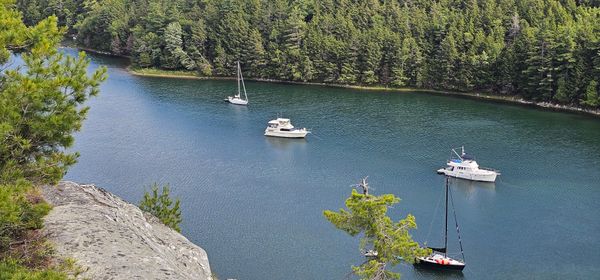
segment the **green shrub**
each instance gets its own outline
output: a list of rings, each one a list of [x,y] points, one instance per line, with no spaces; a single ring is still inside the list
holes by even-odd
[[[24,180],[20,180],[13,184],[0,185],[0,252],[4,252],[8,249],[11,242],[21,239],[27,231],[41,228],[43,225],[43,217],[50,211],[51,206],[43,201],[40,196],[31,185],[32,184]]]
[[[158,192],[159,186],[155,182],[151,187],[151,193],[146,191],[142,200],[139,206],[141,210],[151,213],[167,226],[179,232],[181,231],[179,225],[182,221],[180,207],[180,200],[176,198],[174,205],[172,200],[169,195],[169,186],[168,184],[162,187],[162,192],[159,196]]]
[[[64,280],[69,279],[65,273],[50,269],[33,270],[23,266],[18,260],[7,258],[0,261],[0,280]]]

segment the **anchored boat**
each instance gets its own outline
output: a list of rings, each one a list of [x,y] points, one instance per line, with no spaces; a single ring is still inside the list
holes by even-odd
[[[240,65],[239,60],[237,63],[237,83],[238,91],[236,95],[232,96],[229,96],[224,100],[232,104],[241,105],[247,105],[248,103],[248,99],[247,95]],[[244,97],[243,99],[241,96],[241,89],[243,89]]]
[[[461,271],[463,270],[465,266],[464,257],[458,224],[455,212],[454,216],[457,233],[460,246],[460,250],[463,260],[454,259],[448,256],[447,252],[448,244],[448,208],[449,180],[446,175],[445,192],[445,220],[444,243],[444,247],[440,248],[429,247],[434,252],[426,257],[418,257],[413,265],[418,268],[423,268],[440,270]],[[454,207],[452,202],[453,211],[454,213]]]
[[[437,170],[437,173],[442,174],[449,176],[468,180],[488,182],[495,182],[496,178],[500,173],[499,171],[487,168],[480,167],[472,156],[465,153],[464,148],[465,147],[461,147],[461,153],[459,154],[456,149],[452,149],[453,155],[454,157],[447,161],[447,167]]]
[[[308,133],[311,133],[305,128],[296,128],[291,124],[290,119],[282,118],[277,118],[277,119],[269,121],[266,129],[264,135],[267,136],[287,138],[305,138]]]

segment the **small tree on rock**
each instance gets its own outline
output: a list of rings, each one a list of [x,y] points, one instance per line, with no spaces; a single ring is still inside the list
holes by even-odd
[[[158,194],[159,187],[157,183],[154,183],[151,187],[151,192],[146,191],[139,206],[141,210],[148,212],[158,218],[162,223],[178,232],[182,231],[178,225],[182,222],[180,207],[180,200],[176,199],[174,204],[169,194],[169,184],[162,186],[162,194]]]

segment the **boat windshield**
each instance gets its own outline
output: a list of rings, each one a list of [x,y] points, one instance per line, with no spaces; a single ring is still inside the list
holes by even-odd
[[[464,154],[460,157],[464,160],[474,160],[474,156],[468,154]]]

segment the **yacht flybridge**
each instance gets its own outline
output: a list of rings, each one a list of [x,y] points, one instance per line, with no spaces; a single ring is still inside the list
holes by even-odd
[[[477,163],[472,156],[469,155],[464,152],[464,147],[460,147],[461,151],[460,155],[456,150],[458,149],[452,149],[453,157],[447,163],[447,167],[437,170],[437,173],[442,174],[453,177],[469,180],[487,182],[495,182],[496,178],[500,173],[499,171],[487,168],[480,167]]]
[[[248,104],[248,100],[244,82],[243,79],[242,73],[239,61],[237,63],[237,85],[238,91],[236,95],[232,96],[228,96],[225,100],[232,104],[241,105],[246,105]],[[242,98],[241,93],[241,89],[243,89],[244,97],[245,98]],[[241,83],[241,88],[240,86]]]
[[[277,119],[269,121],[266,129],[264,135],[267,136],[289,138],[305,138],[308,133],[311,133],[305,128],[296,128],[291,124],[290,119],[282,118],[277,118]]]

